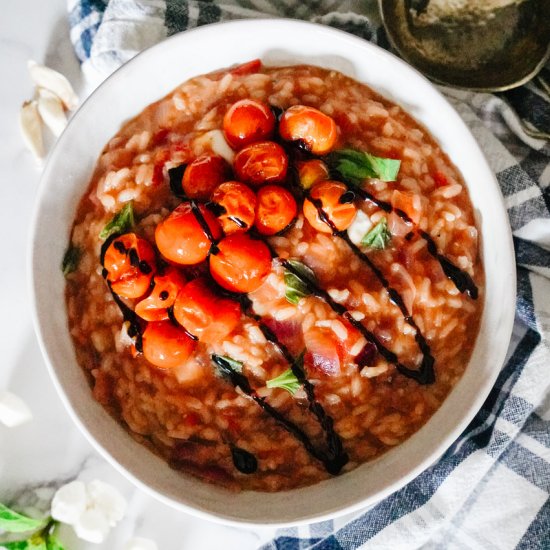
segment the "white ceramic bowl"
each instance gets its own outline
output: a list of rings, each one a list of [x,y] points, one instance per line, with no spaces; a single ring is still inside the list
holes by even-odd
[[[55,146],[43,175],[36,208],[31,249],[31,270],[36,330],[54,382],[73,419],[99,451],[132,481],[161,500],[188,512],[229,523],[250,524],[292,524],[331,517],[370,505],[400,488],[434,462],[465,428],[480,407],[493,384],[505,356],[513,322],[515,279],[511,234],[499,187],[475,140],[455,111],[430,83],[407,64],[383,50],[351,35],[325,27],[289,20],[257,20],[216,24],[179,34],[142,53],[106,80],[80,108]],[[123,123],[188,78],[258,57],[270,65],[306,63],[337,69],[365,83],[403,107],[427,127],[461,171],[467,183],[481,229],[481,247],[486,273],[485,306],[478,339],[469,365],[460,382],[429,422],[406,442],[381,457],[346,474],[303,489],[273,494],[246,492],[234,494],[171,470],[165,462],[137,443],[93,399],[88,383],[77,362],[67,327],[63,278],[60,267],[76,207],[89,181],[100,151]]]

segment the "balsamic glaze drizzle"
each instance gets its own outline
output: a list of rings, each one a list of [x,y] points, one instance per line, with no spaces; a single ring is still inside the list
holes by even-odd
[[[415,340],[423,356],[421,364],[418,370],[411,369],[397,361],[396,355],[385,347],[380,348],[381,344],[377,338],[372,339],[373,334],[351,316],[346,308],[334,302],[343,311],[339,312],[329,303],[334,311],[345,318],[361,331],[365,338],[373,343],[384,358],[395,365],[400,373],[415,380],[421,384],[432,384],[435,380],[435,375],[433,367],[435,361],[431,353],[430,347],[418,326],[408,311],[402,297],[390,284],[382,272],[351,240],[346,231],[339,231],[323,208],[322,202],[308,195],[308,199],[316,208],[320,219],[329,226],[332,231],[333,235],[343,239],[355,255],[368,266],[385,289],[390,297],[390,301],[398,307],[404,318],[405,322],[415,329]],[[305,284],[313,284],[308,279]],[[297,276],[304,281],[304,277]],[[323,291],[326,296],[329,294]],[[391,356],[385,353],[390,352]]]
[[[219,249],[217,245],[217,241],[214,237],[207,222],[198,205],[194,199],[190,201],[192,212],[200,226],[205,235],[211,244],[209,254],[213,254],[215,255],[219,253]]]
[[[241,472],[245,474],[251,474],[256,472],[258,467],[258,463],[256,458],[253,454],[246,450],[236,446],[232,445],[230,447],[231,451],[232,459],[236,469]]]
[[[186,200],[187,198],[183,190],[182,183],[183,176],[186,168],[186,164],[182,164],[168,170],[169,182],[170,189],[173,194],[178,198],[182,200]]]
[[[100,253],[100,262],[103,268],[102,275],[106,282],[110,292],[122,315],[124,320],[129,323],[129,327],[127,331],[129,337],[133,339],[136,350],[141,353],[143,350],[143,343],[142,339],[143,333],[143,322],[139,316],[130,308],[129,308],[112,288],[110,281],[106,280],[108,273],[104,265],[105,254],[111,243],[121,236],[119,232],[109,236],[102,245]],[[120,241],[114,242],[115,249],[122,254],[128,254],[132,251],[136,252],[133,248],[128,250]]]
[[[330,448],[328,454],[319,450],[314,446],[309,437],[301,428],[288,419],[266,401],[264,397],[260,397],[251,386],[246,376],[238,372],[221,356],[213,355],[212,359],[220,369],[222,373],[228,377],[234,387],[238,387],[244,393],[257,403],[264,411],[275,420],[301,443],[309,454],[321,462],[329,473],[333,475],[338,474],[349,459],[347,454],[341,449],[339,453],[335,455]],[[341,443],[339,438],[332,428],[332,418],[326,417],[331,425],[331,431],[341,448]],[[315,402],[318,406],[322,409],[321,405]]]
[[[478,299],[478,289],[475,283],[469,274],[457,266],[442,254],[438,250],[435,242],[431,236],[425,231],[417,229],[413,229],[404,237],[409,241],[412,237],[411,233],[416,232],[427,242],[427,248],[430,255],[436,259],[440,264],[443,271],[448,279],[450,279],[461,293],[465,293],[473,299]],[[395,208],[389,203],[379,199],[363,189],[354,187],[354,190],[361,199],[370,201],[387,213],[394,212],[408,225],[413,225],[411,218],[403,211]]]

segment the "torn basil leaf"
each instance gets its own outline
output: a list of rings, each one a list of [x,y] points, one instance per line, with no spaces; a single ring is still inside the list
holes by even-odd
[[[400,168],[401,160],[380,157],[361,151],[350,149],[345,149],[335,152],[329,155],[327,160],[331,168],[335,171],[346,181],[359,186],[365,179],[372,178],[376,178],[386,182],[395,181]]]
[[[71,243],[67,249],[64,255],[61,266],[64,277],[78,269],[78,265],[82,256],[82,251],[79,247],[75,246]]]
[[[266,386],[269,388],[279,388],[283,389],[287,391],[292,395],[294,395],[301,385],[299,381],[290,368],[275,378],[271,379],[266,382]]]
[[[129,201],[105,226],[99,235],[101,239],[106,239],[113,234],[118,233],[126,233],[135,225],[133,206],[133,202]]]
[[[16,533],[32,531],[45,526],[48,520],[30,518],[12,510],[6,506],[0,503],[0,529],[10,533]]]
[[[228,368],[238,373],[242,373],[243,363],[232,358],[228,356],[221,356],[216,354],[212,354],[212,359],[215,364],[223,370],[224,366],[226,369]]]
[[[382,218],[372,229],[365,234],[361,241],[361,245],[380,250],[387,247],[391,239],[391,234],[389,231],[386,218]]]
[[[288,262],[299,275],[287,269],[284,270],[284,280],[286,288],[285,295],[287,301],[295,305],[299,303],[300,299],[311,294],[311,291],[308,286],[307,281],[315,282],[316,278],[314,272],[306,265],[296,260],[288,260]]]

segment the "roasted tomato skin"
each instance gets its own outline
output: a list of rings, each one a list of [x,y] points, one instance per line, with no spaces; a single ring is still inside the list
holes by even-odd
[[[184,265],[191,265],[199,263],[207,258],[211,243],[202,228],[193,211],[190,203],[186,202],[181,204],[164,220],[158,224],[155,233],[156,244],[161,254],[167,259],[177,264]],[[214,238],[219,239],[222,235],[221,227],[214,215],[202,205],[199,205],[200,210]]]
[[[262,102],[251,99],[243,99],[233,104],[227,111],[223,120],[223,128],[225,137],[227,141],[232,148],[237,150],[254,142],[270,139],[272,137],[275,125],[275,118],[269,106]]]
[[[216,187],[231,178],[231,169],[227,162],[222,158],[218,156],[205,154],[198,157],[188,164],[184,172],[182,183],[182,187],[185,194],[188,198],[203,200],[208,200]]]
[[[206,280],[202,278],[197,278],[187,284],[178,295],[173,309],[176,320],[188,331],[195,336],[202,342],[209,344],[217,343],[230,334],[239,323],[241,315],[241,309],[239,303],[227,298],[223,298],[216,294]]]
[[[150,294],[136,305],[135,310],[136,314],[146,321],[160,321],[169,319],[168,308],[172,307],[178,294],[186,284],[185,278],[175,267],[169,267],[162,273],[157,273],[153,279],[153,287]]]
[[[279,122],[279,132],[282,138],[287,141],[302,141],[312,153],[321,155],[330,152],[336,144],[338,137],[338,128],[335,121],[331,117],[312,107],[301,105],[295,105],[286,110],[283,114]]]
[[[212,196],[212,202],[220,206],[223,211],[218,215],[218,219],[226,235],[237,232],[245,232],[253,225],[257,200],[254,192],[245,184],[235,181],[230,181],[222,184],[215,190]]]
[[[268,236],[273,235],[286,228],[296,216],[297,212],[297,204],[292,194],[286,189],[280,186],[272,185],[267,185],[259,189],[257,197],[257,203],[255,220],[254,224],[260,234]]]
[[[234,170],[238,180],[254,187],[258,187],[266,183],[278,183],[283,181],[286,177],[288,166],[288,158],[285,151],[279,144],[269,141],[262,141],[247,146],[239,151],[235,157],[234,162]]]
[[[194,350],[196,343],[182,328],[176,326],[170,321],[149,322],[143,334],[143,353],[145,358],[153,365],[161,369],[170,369],[178,367],[184,364]]]
[[[309,189],[315,184],[329,179],[329,171],[325,163],[319,159],[310,159],[312,160],[300,161],[297,163],[298,175],[301,186],[305,189]]]
[[[310,195],[311,198],[321,201],[323,210],[337,230],[342,231],[351,225],[355,217],[357,210],[353,203],[341,203],[340,199],[348,190],[344,183],[328,180],[323,182],[316,184],[311,188]],[[316,207],[309,198],[305,198],[303,205],[303,213],[309,223],[318,231],[328,233],[332,233],[332,228],[320,218],[319,213]]]
[[[254,291],[259,287],[270,272],[272,260],[269,249],[266,244],[259,240],[252,239],[248,234],[236,233],[223,239],[218,245],[219,253],[210,256],[210,272],[215,281],[222,287],[230,291],[240,293],[246,293]]]
[[[151,281],[156,269],[156,261],[154,249],[145,239],[140,238],[134,233],[127,233],[113,239],[107,248],[103,260],[103,265],[107,273],[106,278],[112,290],[118,295],[125,298],[134,299],[144,296],[149,290]]]

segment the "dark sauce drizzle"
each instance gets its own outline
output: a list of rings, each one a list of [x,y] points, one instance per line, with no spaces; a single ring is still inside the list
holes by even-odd
[[[237,446],[231,445],[230,447],[231,451],[232,459],[236,469],[242,473],[247,474],[252,474],[256,472],[258,467],[258,462],[256,458],[253,454],[248,451]]]
[[[136,350],[141,353],[143,350],[143,322],[137,314],[123,302],[121,298],[114,292],[109,281],[106,281],[109,290],[123,317],[124,321],[128,322],[129,326],[127,332],[129,337],[133,339]],[[100,258],[101,265],[103,266],[102,275],[106,280],[108,273],[104,266],[105,254],[111,243],[121,236],[118,232],[107,238],[101,247]],[[115,249],[121,253],[128,253],[134,249],[127,250],[121,242],[114,242]],[[138,260],[138,267],[140,262]]]
[[[446,277],[452,281],[461,293],[465,293],[473,299],[477,299],[479,294],[477,286],[469,274],[454,264],[442,254],[438,250],[435,242],[431,236],[426,232],[422,230],[416,230],[421,237],[427,242],[429,254],[438,261]],[[387,213],[394,212],[406,223],[411,226],[413,225],[411,218],[404,212],[400,209],[393,208],[392,204],[374,197],[371,193],[360,188],[354,188],[355,193],[362,199],[370,201]],[[404,237],[408,240],[412,239],[411,231]]]
[[[320,219],[329,226],[334,235],[344,240],[355,255],[369,267],[388,293],[391,302],[397,306],[403,315],[405,322],[415,329],[415,340],[423,356],[422,362],[418,370],[411,369],[397,362],[397,358],[393,352],[387,357],[379,347],[379,340],[374,341],[366,334],[373,335],[363,325],[354,319],[353,325],[359,329],[367,339],[373,343],[384,358],[395,365],[402,374],[415,380],[421,384],[431,384],[436,380],[433,366],[435,361],[428,344],[420,329],[408,311],[401,296],[390,284],[382,272],[351,240],[347,232],[338,230],[330,218],[323,209],[322,202],[309,196],[308,199],[316,208]],[[347,309],[340,306],[345,311],[339,314],[345,316],[350,323],[352,318]],[[395,360],[389,360],[392,355]],[[306,285],[312,282],[307,280]]]
[[[300,441],[308,453],[321,462],[330,474],[335,475],[339,473],[344,465],[348,462],[348,455],[342,450],[335,456],[330,450],[328,455],[315,447],[305,432],[268,403],[266,401],[264,397],[260,397],[251,386],[246,376],[238,372],[221,356],[213,355],[212,359],[220,369],[222,373],[228,377],[234,387],[237,387],[253,400],[270,416],[298,440]],[[339,438],[332,428],[331,430],[341,447],[341,443]],[[332,419],[327,416],[327,418],[332,426]],[[317,404],[321,409],[321,405]]]

